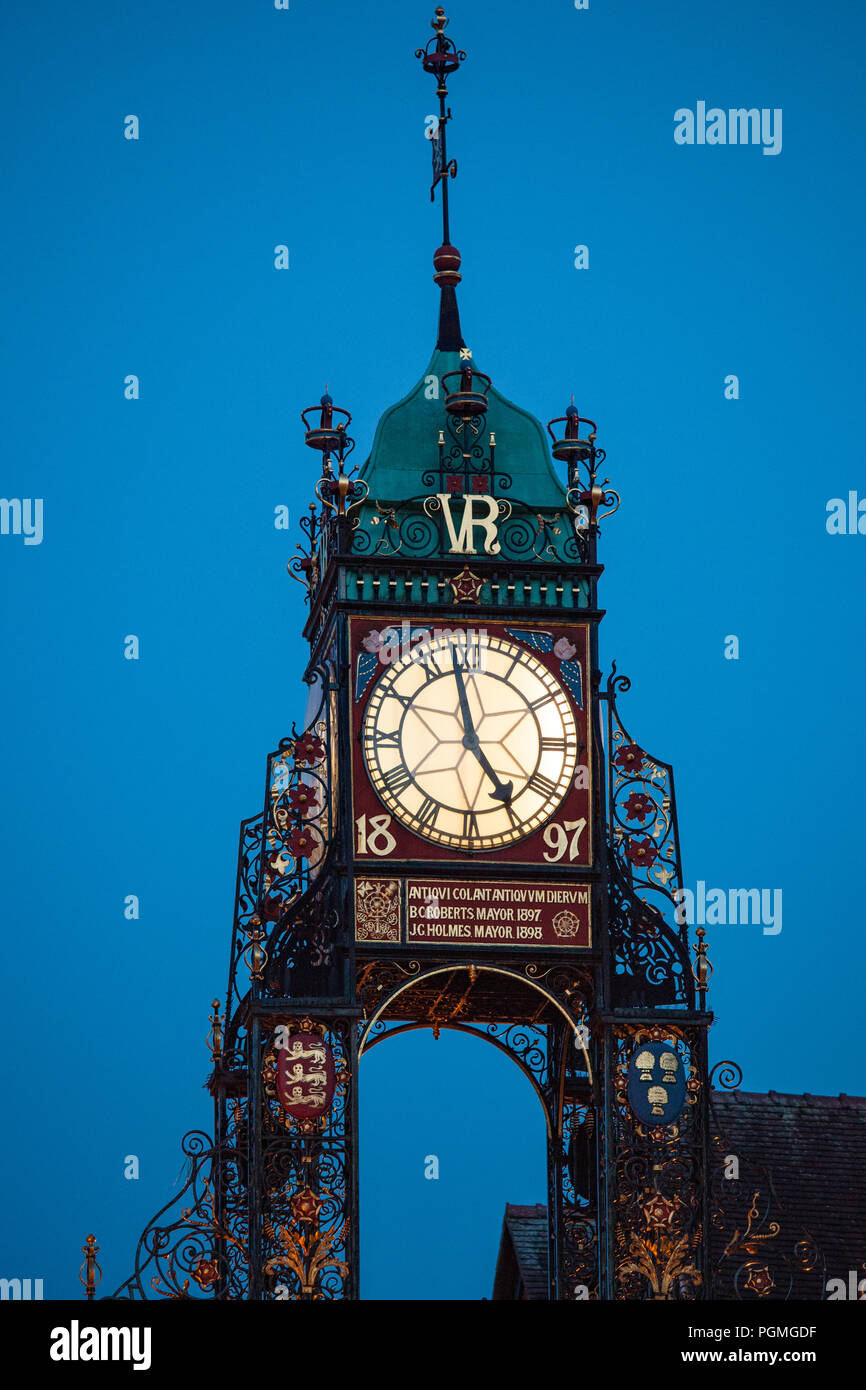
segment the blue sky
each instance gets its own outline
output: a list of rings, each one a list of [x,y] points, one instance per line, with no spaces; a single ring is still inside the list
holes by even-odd
[[[184,1130],[209,1124],[205,1040],[209,999],[224,992],[239,820],[260,809],[265,756],[303,710],[302,591],[284,573],[296,537],[273,528],[274,507],[303,511],[317,471],[297,416],[329,384],[366,456],[378,415],[421,376],[436,338],[431,256],[440,239],[423,128],[434,90],[412,55],[431,33],[427,0],[294,0],[286,13],[261,0],[146,0],[137,7],[6,0],[2,16],[3,225],[3,496],[45,499],[42,545],[2,535],[5,1108],[3,1276],[43,1277],[48,1298],[74,1294],[84,1234],[97,1232],[108,1291],[127,1274],[140,1226],[172,1194]],[[460,302],[465,339],[500,390],[546,421],[574,399],[595,420],[623,506],[602,532],[602,657],[633,678],[620,710],[634,738],[675,766],[686,882],[783,890],[783,931],[771,937],[754,925],[711,928],[713,1059],[737,1057],[748,1089],[861,1094],[862,616],[866,535],[827,535],[828,499],[866,493],[861,436],[864,14],[850,3],[645,3],[481,0],[453,5],[451,34],[470,56],[451,84],[452,238],[464,257]],[[489,1296],[504,1201],[544,1201],[543,1123],[527,1084],[491,1047],[417,1033],[374,1050],[362,1071],[363,1286],[366,1297]],[[783,109],[783,148],[676,145],[673,112],[706,105]],[[122,659],[127,633],[140,636],[141,660]],[[290,246],[290,270],[274,270],[273,247]],[[141,920],[124,920],[123,900],[140,895]],[[123,1179],[125,1155],[140,1156],[140,1180]],[[127,114],[140,116],[140,140],[122,138]],[[589,246],[589,270],[574,270],[574,245]],[[128,373],[141,380],[140,400],[123,399]],[[429,1153],[440,1156],[439,1181],[422,1177]],[[726,375],[739,376],[740,399],[724,399]],[[739,637],[739,661],[723,659],[729,634]]]

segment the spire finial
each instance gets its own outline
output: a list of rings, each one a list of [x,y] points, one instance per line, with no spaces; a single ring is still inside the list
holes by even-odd
[[[433,158],[433,182],[431,186],[431,201],[435,200],[436,188],[441,187],[442,197],[443,241],[434,256],[434,280],[441,288],[439,330],[437,346],[442,351],[456,351],[465,344],[461,335],[455,287],[461,278],[459,272],[460,254],[450,243],[448,180],[457,176],[457,160],[447,160],[446,127],[452,112],[445,104],[448,94],[446,79],[449,74],[457,70],[466,57],[444,33],[449,21],[442,7],[438,5],[431,23],[436,36],[415,52],[425,71],[432,73],[437,81],[436,93],[439,99],[439,114],[433,126],[428,128]]]

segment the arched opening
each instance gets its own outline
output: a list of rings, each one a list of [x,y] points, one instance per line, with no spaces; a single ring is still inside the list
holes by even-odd
[[[491,1296],[506,1205],[535,1212],[534,1297],[561,1297],[560,1290],[587,1278],[596,1232],[587,1225],[586,1201],[577,1194],[571,1175],[574,1130],[587,1111],[592,1085],[587,1018],[588,980],[579,967],[560,962],[541,969],[536,963],[483,958],[472,961],[370,961],[359,968],[358,995],[365,1014],[360,1039],[361,1173],[361,1296],[367,1298],[481,1299]],[[521,1297],[519,1290],[498,1288],[496,1297]],[[441,1148],[448,1153],[448,1186]]]
[[[545,1108],[529,1070],[508,1053],[506,1038],[482,1037],[484,1025],[442,1025],[436,1039],[430,1025],[392,1024],[364,1054],[360,1070],[361,1298],[395,1300],[480,1300],[491,1296],[506,1203],[547,1205],[547,1128]],[[532,1047],[531,1029],[522,1029]]]

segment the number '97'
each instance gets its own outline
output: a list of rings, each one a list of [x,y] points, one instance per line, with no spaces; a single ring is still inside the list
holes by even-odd
[[[561,824],[554,822],[545,827],[543,834],[544,841],[551,852],[545,851],[543,857],[549,862],[554,863],[560,861],[568,851],[569,862],[578,858],[580,837],[586,827],[586,818],[576,820],[566,821]]]

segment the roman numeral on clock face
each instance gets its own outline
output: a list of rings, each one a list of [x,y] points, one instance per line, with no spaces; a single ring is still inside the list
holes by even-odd
[[[556,784],[548,778],[539,772],[535,772],[528,781],[524,790],[528,789],[534,791],[546,799],[554,795],[557,790]]]
[[[564,737],[553,737],[543,736],[541,740],[541,751],[546,752],[550,751],[563,752],[566,750],[566,741]]]
[[[509,682],[514,671],[521,662],[521,653],[518,652],[514,657],[504,676],[505,683]]]
[[[415,814],[416,818],[422,827],[429,826],[434,826],[440,809],[439,803],[426,795],[419,809]]]
[[[397,730],[391,731],[386,731],[378,727],[373,730],[372,738],[374,745],[377,750],[384,749],[399,749],[399,733]]]
[[[412,776],[405,766],[399,765],[388,770],[383,776],[384,785],[393,796],[400,796],[412,782]]]
[[[545,693],[529,704],[529,709],[536,710],[552,702],[555,697],[550,693]]]
[[[463,819],[462,834],[464,838],[479,838],[480,832],[477,817],[474,811],[463,811]]]
[[[401,707],[405,710],[409,709],[413,703],[415,698],[415,693],[410,694],[406,694],[392,688],[387,691],[385,698],[386,701],[393,700],[399,703]]]
[[[431,681],[440,677],[443,673],[437,663],[437,651],[428,649],[423,651],[422,655],[417,660],[417,665],[428,683]]]

